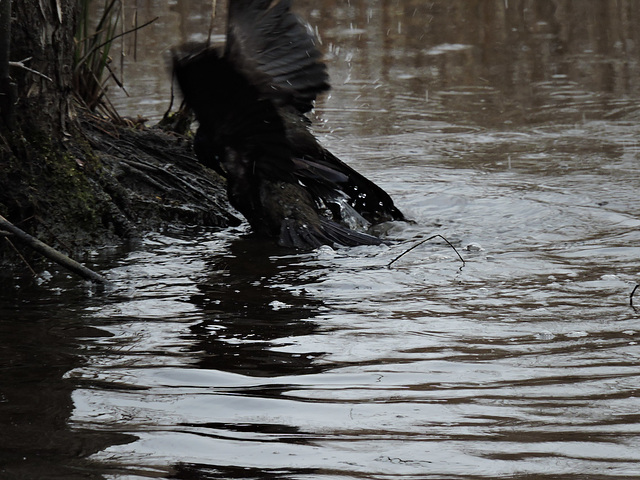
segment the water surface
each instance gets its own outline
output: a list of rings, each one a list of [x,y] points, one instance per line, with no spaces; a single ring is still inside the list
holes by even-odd
[[[329,249],[303,254],[281,250],[247,237],[245,229],[152,233],[137,249],[97,253],[92,265],[113,281],[115,287],[103,293],[55,269],[39,284],[23,279],[4,285],[0,307],[0,421],[2,425],[0,472],[8,478],[357,479],[635,479],[640,477],[640,315],[629,306],[629,294],[640,279],[639,50],[640,2],[460,1],[381,0],[372,2],[297,2],[298,10],[319,29],[334,88],[314,112],[315,131],[326,146],[390,192],[398,205],[416,223],[392,225],[386,233],[389,246]],[[166,108],[170,89],[162,53],[173,43],[207,37],[210,1],[185,2],[137,2],[140,19],[161,16],[156,25],[138,37],[137,63],[127,56],[128,97],[112,92],[123,114],[158,119]],[[465,259],[464,265],[444,240],[431,239],[387,266],[413,245],[437,233],[447,238]]]

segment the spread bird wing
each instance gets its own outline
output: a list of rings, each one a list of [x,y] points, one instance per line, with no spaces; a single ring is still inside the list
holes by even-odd
[[[301,113],[305,113],[311,109],[318,94],[329,89],[328,77],[326,65],[322,61],[316,38],[306,24],[290,10],[292,0],[230,0],[229,4],[227,40],[225,52],[225,56],[252,84],[256,85],[262,95],[273,100],[276,105],[292,105]]]
[[[324,204],[338,204],[344,207],[350,207],[368,222],[374,224],[394,220],[404,220],[403,214],[396,208],[392,199],[382,188],[346,164],[323,148],[321,153],[313,157],[293,157],[293,163],[295,168],[294,173],[315,197],[321,198]]]
[[[328,219],[321,218],[318,225],[314,226],[297,224],[293,221],[286,219],[282,222],[280,235],[278,241],[281,246],[291,248],[295,248],[303,250],[315,249],[323,245],[335,245],[335,244],[347,246],[372,245],[379,245],[383,243],[380,239],[368,234],[356,231]]]
[[[292,169],[291,148],[286,138],[283,122],[271,100],[264,98],[256,86],[240,72],[216,48],[190,45],[182,48],[188,50],[188,54],[174,53],[174,72],[186,103],[195,113],[200,125],[197,133],[199,149],[207,155],[198,155],[205,164],[216,167],[216,160],[211,157],[224,155],[224,148],[228,147],[243,153],[243,160],[251,163],[250,167],[253,173],[258,173],[267,178],[277,178],[284,179],[290,177]]]

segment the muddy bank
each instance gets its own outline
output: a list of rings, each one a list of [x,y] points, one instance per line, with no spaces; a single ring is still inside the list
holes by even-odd
[[[224,179],[198,163],[192,150],[190,138],[155,128],[143,128],[135,126],[120,126],[96,117],[85,115],[77,120],[60,148],[54,148],[47,142],[39,142],[37,138],[23,139],[24,151],[16,152],[16,142],[7,141],[3,153],[3,167],[0,173],[0,213],[22,229],[66,253],[81,259],[88,250],[103,246],[116,246],[135,241],[147,232],[164,230],[168,228],[225,227],[241,223],[227,202]],[[22,246],[6,232],[0,232],[0,259],[4,272],[27,269],[21,255],[37,270],[41,260]]]

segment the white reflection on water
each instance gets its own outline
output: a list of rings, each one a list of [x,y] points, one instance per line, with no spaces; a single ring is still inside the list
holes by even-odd
[[[637,223],[622,211],[611,215],[580,205],[587,177],[566,189],[542,188],[514,176],[506,183],[502,174],[430,166],[435,182],[398,193],[418,219],[415,225],[396,226],[390,233],[397,240],[388,247],[324,250],[312,255],[272,255],[267,265],[250,266],[263,251],[239,255],[247,241],[222,233],[186,240],[156,237],[109,274],[124,286],[124,294],[115,291],[113,304],[92,314],[92,322],[114,333],[109,345],[99,346],[88,366],[70,373],[70,377],[98,386],[74,391],[75,425],[137,435],[134,443],[112,447],[93,457],[115,468],[145,477],[174,470],[219,471],[207,478],[223,478],[232,467],[265,474],[277,469],[287,478],[423,477],[461,475],[482,478],[519,474],[560,475],[570,474],[629,475],[636,471],[639,433],[636,401],[638,385],[637,319],[625,305],[625,295],[638,270],[636,251],[627,242],[637,239]],[[201,347],[203,339],[214,339],[221,345],[257,346],[254,361],[281,354],[301,369],[299,374],[278,373],[278,366],[256,377],[253,364],[239,352],[224,360],[215,350]],[[452,251],[442,243],[425,244],[389,269],[385,266],[405,248],[401,242],[435,231],[443,232],[457,243],[467,261],[463,269]],[[290,311],[314,327],[306,332],[270,331],[268,325]],[[267,325],[246,333],[238,325],[259,320]],[[192,301],[201,283],[210,302]],[[206,367],[193,368],[206,356],[220,357]],[[483,248],[466,252],[462,247],[473,240]],[[433,227],[432,213],[448,222]],[[273,309],[274,298],[289,306],[285,309]],[[320,368],[304,374],[308,360]],[[229,307],[225,301],[244,288]]]
[[[88,322],[114,335],[87,341],[87,364],[66,374],[80,386],[74,391],[74,427],[133,434],[137,441],[109,447],[93,457],[118,478],[332,478],[637,478],[640,474],[640,419],[637,406],[640,383],[639,317],[628,307],[628,294],[640,278],[640,155],[635,58],[636,32],[607,9],[636,7],[581,1],[573,17],[558,4],[554,15],[545,12],[546,1],[524,11],[520,2],[495,2],[491,10],[472,11],[462,3],[405,1],[364,9],[352,2],[336,2],[335,8],[301,4],[322,27],[335,89],[317,105],[317,131],[324,145],[388,190],[414,223],[391,226],[389,246],[319,251],[305,255],[286,254],[242,238],[239,231],[152,237],[107,274],[120,286],[85,312]],[[418,241],[437,233],[447,237],[467,260],[463,269],[454,252],[442,241],[427,242],[387,269],[386,264]],[[209,26],[201,10],[177,5],[185,11],[182,40]],[[621,44],[602,45],[601,39],[627,35]],[[610,21],[592,23],[595,12]]]

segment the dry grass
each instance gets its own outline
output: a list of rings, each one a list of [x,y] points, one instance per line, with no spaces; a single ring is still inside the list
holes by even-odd
[[[108,85],[113,82],[126,93],[122,76],[124,64],[120,64],[120,77],[115,73],[111,66],[112,58],[110,54],[114,47],[115,41],[129,34],[134,34],[140,29],[154,22],[157,18],[138,26],[136,12],[133,16],[133,25],[130,30],[125,30],[124,23],[125,0],[103,0],[102,6],[96,6],[94,0],[81,0],[81,10],[75,36],[75,47],[73,77],[73,87],[75,95],[79,102],[92,112],[98,111],[114,119],[121,120],[117,112],[109,100],[107,94]],[[124,57],[123,53],[120,57],[122,63]],[[136,37],[133,42],[138,42]]]

